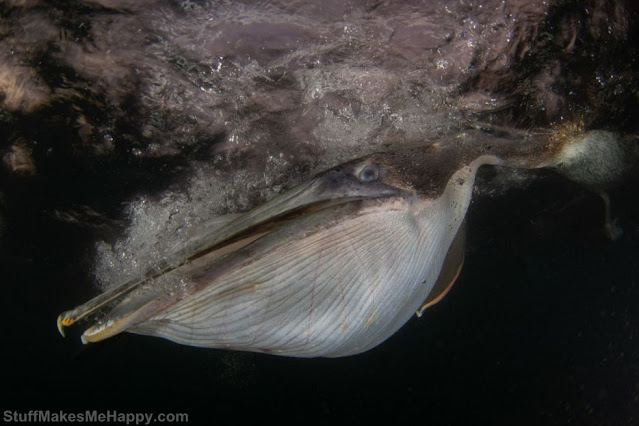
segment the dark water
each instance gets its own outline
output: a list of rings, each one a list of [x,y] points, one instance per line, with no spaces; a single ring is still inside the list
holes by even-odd
[[[613,192],[614,211],[625,233],[618,241],[609,242],[602,232],[602,205],[598,197],[549,173],[527,189],[512,189],[504,197],[478,199],[470,206],[467,260],[460,279],[449,295],[420,319],[413,319],[386,343],[368,353],[343,359],[289,359],[265,355],[183,347],[163,340],[125,334],[100,344],[82,347],[75,337],[61,339],[54,323],[59,312],[91,295],[87,272],[91,244],[85,233],[27,208],[10,210],[2,253],[5,288],[3,338],[3,409],[175,411],[189,413],[192,421],[218,421],[227,414],[244,418],[284,418],[369,419],[388,414],[395,419],[412,418],[435,424],[528,424],[633,425],[639,421],[639,311],[639,230],[637,220],[639,207],[632,182]],[[33,203],[42,202],[42,194],[25,194]]]
[[[226,65],[227,75],[212,77],[200,70],[217,56],[193,47],[210,36],[203,30],[191,38],[191,27],[209,29],[205,15],[194,19],[170,1],[165,9],[130,6],[134,14],[84,2],[34,2],[38,7],[0,5],[0,19],[14,20],[0,33],[1,66],[14,63],[13,50],[49,88],[63,89],[58,97],[36,109],[38,96],[22,110],[0,111],[0,155],[16,146],[28,146],[36,168],[35,174],[13,173],[10,167],[0,167],[0,283],[3,293],[1,410],[79,409],[189,413],[191,422],[224,423],[228,415],[243,420],[363,420],[386,418],[435,425],[639,425],[639,202],[636,175],[610,192],[614,216],[624,234],[615,241],[605,238],[603,204],[599,196],[560,177],[546,172],[527,185],[476,198],[469,208],[467,256],[460,280],[442,302],[412,320],[384,344],[364,354],[343,359],[290,359],[260,354],[190,348],[162,340],[126,334],[89,346],[80,345],[76,328],[64,340],[55,328],[58,314],[91,298],[98,292],[91,274],[96,255],[95,241],[121,238],[127,227],[126,205],[141,194],[161,195],[171,184],[180,186],[195,161],[211,161],[220,149],[234,148],[230,135],[240,128],[239,162],[220,165],[225,174],[255,162],[264,167],[263,154],[275,139],[289,166],[278,183],[288,184],[321,165],[329,153],[335,161],[367,144],[370,134],[378,145],[411,136],[417,141],[457,125],[461,110],[497,125],[550,125],[560,114],[587,116],[593,129],[637,131],[636,29],[626,27],[628,38],[617,37],[622,16],[610,33],[581,29],[602,17],[617,1],[592,1],[579,10],[576,1],[555,1],[551,16],[538,33],[535,8],[544,2],[508,2],[506,10],[525,10],[531,25],[513,25],[515,38],[522,42],[506,53],[522,60],[511,65],[498,60],[508,26],[465,25],[448,45],[448,27],[431,31],[448,57],[469,68],[462,74],[458,66],[441,75],[431,56],[440,53],[410,40],[427,33],[402,31],[390,48],[382,43],[369,44],[369,35],[391,33],[384,20],[394,21],[394,2],[350,2],[344,7],[317,8],[301,0],[301,11],[278,5],[291,19],[300,19],[319,48],[325,32],[335,37],[337,47],[315,53],[306,46],[279,39],[283,47],[249,53],[267,64],[295,45],[301,55],[284,62],[276,84],[240,72],[241,65]],[[478,14],[480,23],[502,22],[501,2],[446,2],[419,10],[439,24],[435,10],[452,24],[468,10]],[[305,95],[288,71],[318,72],[320,82],[341,78],[338,89],[326,88],[324,96],[300,108]],[[120,79],[118,67],[90,66],[99,48],[113,47],[112,53],[139,81],[127,74]],[[358,92],[356,72],[370,66],[374,90]],[[354,22],[366,31],[350,36],[341,20],[342,12],[363,22]],[[318,58],[340,71],[324,75],[310,66]],[[388,100],[404,125],[381,113]],[[469,105],[493,96],[499,101],[476,111]],[[418,55],[428,67],[404,74]],[[423,128],[426,104],[437,129]],[[413,1],[402,2],[402,19],[412,16]],[[442,83],[446,90],[422,84],[425,77]],[[181,98],[185,86],[203,98]],[[572,25],[580,36],[569,50]],[[207,96],[219,88],[223,99],[214,101]],[[482,170],[479,184],[490,179],[490,169]],[[343,106],[359,105],[344,119]],[[384,17],[373,21],[358,9]],[[144,37],[129,23],[140,21]],[[290,145],[302,136],[309,138],[300,146]],[[255,90],[259,96],[243,96],[244,90]],[[65,29],[65,40],[58,40],[58,28]],[[16,28],[32,28],[24,38]],[[161,91],[157,75],[166,77]]]

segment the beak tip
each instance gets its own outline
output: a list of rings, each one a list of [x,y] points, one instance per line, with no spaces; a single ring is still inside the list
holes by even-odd
[[[65,323],[65,319],[63,318],[64,314],[62,314],[58,316],[57,321],[57,326],[58,330],[62,337],[66,337],[65,335],[64,328],[66,324]]]
[[[83,332],[80,338],[82,343],[86,345],[87,344],[95,342],[101,340],[99,337],[100,333],[103,329],[98,325],[94,325],[87,329]],[[98,338],[95,338],[97,334]]]
[[[116,334],[120,331],[117,326],[118,322],[110,320],[106,321],[100,322],[90,327],[83,332],[81,336],[81,340],[83,344],[86,344],[98,342],[108,338]]]

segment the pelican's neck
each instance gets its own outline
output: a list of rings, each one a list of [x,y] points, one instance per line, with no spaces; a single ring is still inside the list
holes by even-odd
[[[503,160],[494,155],[487,154],[479,156],[469,164],[463,166],[453,174],[447,183],[445,189],[440,198],[440,202],[447,204],[454,223],[461,224],[464,218],[472,196],[473,188],[476,175],[479,168],[484,165],[499,165],[503,163]]]

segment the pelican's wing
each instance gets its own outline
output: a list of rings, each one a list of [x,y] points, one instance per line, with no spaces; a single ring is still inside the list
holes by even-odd
[[[425,310],[442,300],[454,285],[461,271],[463,265],[465,254],[465,222],[460,227],[447,253],[446,258],[438,279],[423,305],[417,310],[416,315],[420,318]]]

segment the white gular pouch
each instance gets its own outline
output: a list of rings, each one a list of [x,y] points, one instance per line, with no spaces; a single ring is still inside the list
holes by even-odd
[[[376,346],[388,338],[414,314],[428,296],[439,276],[448,248],[459,230],[470,201],[476,171],[482,164],[498,164],[495,156],[481,156],[452,175],[440,197],[433,199],[424,199],[414,195],[362,201],[355,206],[322,210],[294,221],[252,244],[253,255],[242,265],[191,296],[187,297],[132,328],[131,332],[162,337],[187,345],[263,352],[300,357],[337,357],[357,354]],[[208,279],[206,272],[192,274],[191,280]]]

